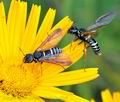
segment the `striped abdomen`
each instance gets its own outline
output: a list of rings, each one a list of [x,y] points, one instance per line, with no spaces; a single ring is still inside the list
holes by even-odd
[[[46,58],[51,57],[52,57],[57,55],[61,53],[63,51],[59,48],[55,47],[56,48],[52,48],[43,52],[44,53],[44,57],[48,57]]]
[[[100,55],[101,55],[100,47],[99,46],[96,40],[94,39],[88,39],[88,41],[87,41],[93,50],[95,54]]]

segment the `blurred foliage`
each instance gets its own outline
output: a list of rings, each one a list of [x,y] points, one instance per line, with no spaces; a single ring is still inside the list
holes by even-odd
[[[98,31],[99,35],[96,39],[98,41],[102,51],[103,55],[99,57],[94,55],[93,51],[89,48],[87,52],[86,61],[84,63],[84,59],[80,60],[69,69],[70,70],[81,68],[85,67],[83,66],[90,67],[99,67],[100,69],[100,77],[97,79],[93,81],[78,85],[68,86],[61,87],[62,89],[67,90],[68,90],[75,93],[75,94],[88,99],[93,98],[93,97],[98,100],[97,102],[101,101],[100,100],[100,91],[106,88],[108,88],[114,91],[120,91],[120,67],[119,69],[120,61],[120,45],[119,47],[120,41],[120,0],[26,0],[28,3],[28,15],[30,10],[32,3],[34,3],[42,6],[42,12],[40,20],[40,23],[49,7],[51,7],[57,9],[57,15],[55,20],[55,24],[56,23],[65,16],[68,15],[73,20],[75,25],[79,27],[86,27],[88,26],[96,20],[96,18],[102,15],[107,12],[112,11],[116,11],[117,15],[113,22],[107,26],[102,28]],[[62,47],[72,40],[73,36],[68,35],[61,41],[60,46]],[[9,6],[10,0],[0,0],[0,1],[4,1],[6,9],[6,14],[7,14]],[[59,101],[55,101],[52,100],[48,102],[61,102]]]

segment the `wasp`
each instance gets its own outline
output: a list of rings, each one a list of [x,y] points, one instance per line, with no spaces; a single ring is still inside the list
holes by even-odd
[[[98,29],[99,28],[103,26],[107,25],[112,22],[112,21],[116,14],[115,12],[111,12],[107,13],[99,17],[95,22],[96,23],[94,23],[86,28],[80,28],[80,29],[75,26],[72,26],[68,31],[68,33],[75,35],[76,39],[79,39],[83,41],[89,45],[87,46],[90,46],[93,50],[96,55],[101,55],[100,47],[99,46],[97,42],[94,38],[95,37],[97,33],[96,33]]]
[[[63,36],[62,31],[63,30],[59,28],[55,30],[46,38],[46,40],[42,42],[38,48],[33,52],[35,53],[30,53],[25,55],[24,58],[24,63],[40,62],[43,63],[41,62],[45,62],[57,64],[63,66],[67,66],[71,64],[72,64],[72,62],[67,54],[64,54],[60,48],[54,46],[57,46],[57,43],[61,40]]]

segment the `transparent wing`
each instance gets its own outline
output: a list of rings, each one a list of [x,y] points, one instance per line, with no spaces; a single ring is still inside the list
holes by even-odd
[[[111,12],[107,13],[97,19],[95,23],[87,28],[87,31],[96,31],[97,28],[107,25],[112,22],[112,21],[116,15],[116,13],[114,12]]]
[[[45,59],[44,58],[38,61],[42,62],[45,62],[52,63],[63,66],[68,66],[72,64],[72,61],[71,61],[69,56],[65,54],[62,53],[57,56],[52,57]]]
[[[62,29],[59,28],[57,29],[50,34],[45,40],[46,41],[43,41],[41,45],[35,50],[39,51],[42,50],[42,51],[55,47],[63,37],[65,35],[62,33]]]

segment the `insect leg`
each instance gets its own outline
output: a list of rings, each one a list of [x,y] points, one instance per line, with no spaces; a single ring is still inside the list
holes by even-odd
[[[61,66],[65,71],[65,67],[60,64],[56,63],[54,64]]]
[[[83,50],[84,54],[84,71],[87,71],[85,70],[86,64],[85,66],[86,62],[87,50],[87,45],[84,41],[84,48],[86,49]]]
[[[41,77],[43,74],[43,66],[42,68],[43,62],[40,62],[41,66]]]
[[[70,54],[72,50],[72,45],[73,41],[70,43]]]
[[[79,38],[75,36],[73,40],[74,41],[80,40],[79,39]]]
[[[72,44],[73,40],[70,45],[70,53],[72,49],[75,49],[76,49],[77,46],[75,46],[72,48]],[[82,43],[84,41],[81,41],[78,45]]]
[[[82,40],[81,42],[80,40],[79,45],[84,42]]]

